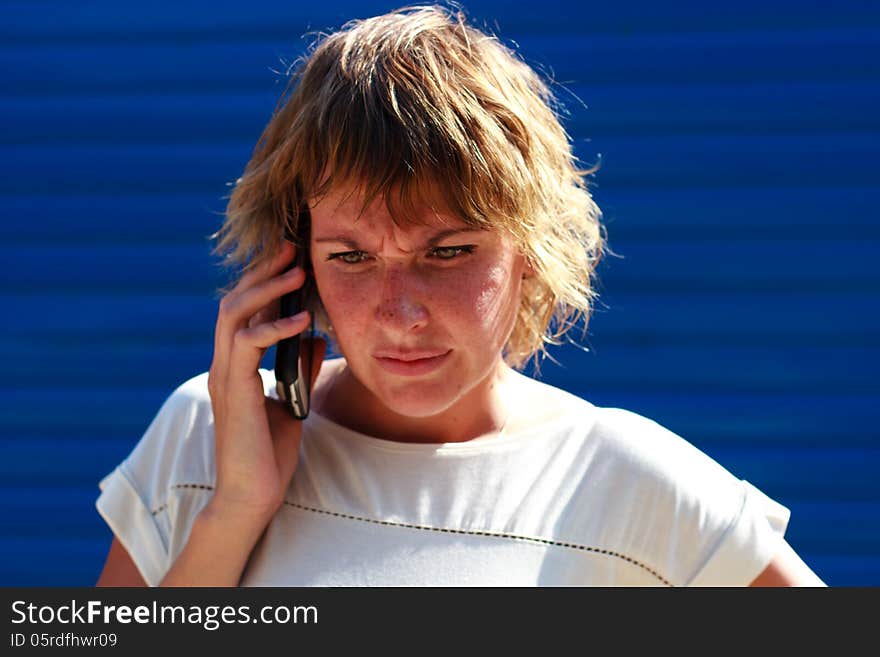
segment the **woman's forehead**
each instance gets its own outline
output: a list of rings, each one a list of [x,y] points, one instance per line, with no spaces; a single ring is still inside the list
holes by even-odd
[[[362,187],[347,184],[333,186],[321,197],[310,199],[309,204],[314,225],[329,228],[344,228],[358,226],[362,228],[366,225],[387,226],[389,223],[407,230],[435,230],[439,228],[466,228],[468,224],[447,208],[445,203],[437,197],[436,190],[423,190],[406,204],[397,204],[396,208],[391,208],[385,195],[379,194],[368,201]]]

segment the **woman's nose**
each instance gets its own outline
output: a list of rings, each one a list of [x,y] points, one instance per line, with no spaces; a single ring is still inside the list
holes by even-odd
[[[429,316],[428,311],[423,299],[422,288],[413,272],[408,272],[396,265],[387,267],[384,278],[381,298],[376,310],[376,320],[386,328],[398,331],[405,332],[416,330],[427,325]]]

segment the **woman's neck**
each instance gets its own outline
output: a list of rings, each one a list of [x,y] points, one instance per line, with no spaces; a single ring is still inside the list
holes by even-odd
[[[387,440],[415,443],[437,443],[464,442],[486,434],[500,432],[508,420],[511,396],[510,391],[518,375],[502,362],[480,383],[450,406],[438,414],[426,417],[413,417],[401,415],[388,408],[359,381],[347,366],[344,359],[334,359],[323,364],[312,398],[312,406],[317,412],[338,424],[367,435]]]

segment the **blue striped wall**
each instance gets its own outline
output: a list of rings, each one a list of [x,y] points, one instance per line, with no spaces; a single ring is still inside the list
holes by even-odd
[[[880,585],[880,408],[876,373],[880,364],[880,221],[880,5],[866,2],[741,2],[719,7],[707,2],[530,3],[484,0],[466,4],[472,16],[519,44],[523,57],[561,82],[557,92],[571,114],[564,121],[584,162],[602,162],[593,193],[604,211],[614,256],[602,264],[602,300],[582,349],[561,347],[542,368],[543,378],[603,405],[625,407],[655,418],[793,510],[788,539],[824,580],[833,585]],[[111,536],[94,510],[98,480],[129,452],[168,393],[181,381],[209,367],[218,275],[206,236],[217,228],[228,183],[239,175],[284,83],[278,72],[304,50],[303,34],[395,8],[394,2],[176,2],[165,5],[33,0],[0,3],[5,19],[0,26],[0,262],[3,274],[0,284],[0,508],[6,521],[0,535],[0,585],[91,585],[100,571]]]

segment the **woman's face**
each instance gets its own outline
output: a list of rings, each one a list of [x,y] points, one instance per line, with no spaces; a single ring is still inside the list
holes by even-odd
[[[385,411],[412,418],[426,418],[446,412],[449,419],[480,411],[490,394],[494,376],[504,367],[501,353],[515,323],[525,260],[512,243],[497,232],[474,230],[450,214],[437,214],[428,207],[419,208],[421,222],[407,227],[396,226],[380,197],[358,218],[363,198],[347,189],[336,189],[311,206],[311,249],[317,287],[339,346],[355,379]]]

